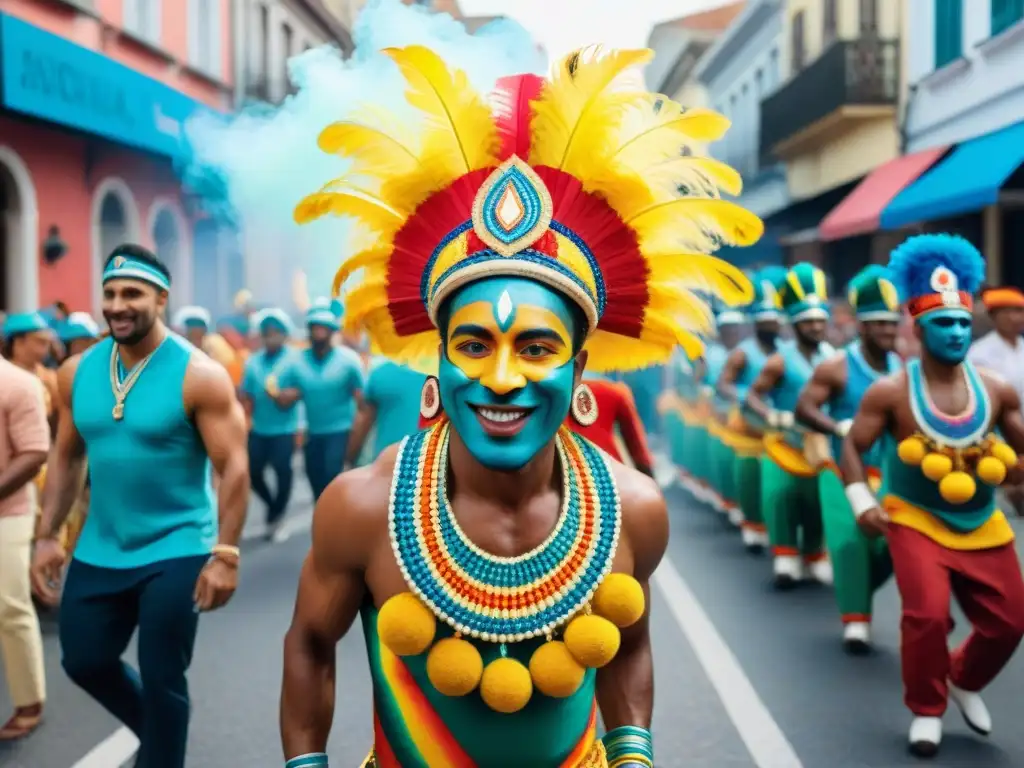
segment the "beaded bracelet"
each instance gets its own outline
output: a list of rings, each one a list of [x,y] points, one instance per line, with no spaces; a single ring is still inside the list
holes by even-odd
[[[647,729],[635,726],[623,726],[614,729],[605,734],[602,740],[605,747],[607,763],[610,768],[622,768],[633,765],[653,768],[653,742],[651,732]]]
[[[310,753],[297,756],[290,759],[285,763],[285,768],[327,768],[328,764],[328,757],[326,753],[321,752],[317,753]]]

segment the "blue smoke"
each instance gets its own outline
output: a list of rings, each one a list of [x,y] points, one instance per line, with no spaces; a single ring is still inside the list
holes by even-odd
[[[380,49],[418,44],[434,49],[451,65],[465,70],[476,89],[486,94],[500,76],[528,72],[544,73],[547,61],[530,36],[518,23],[503,19],[491,22],[470,36],[459,21],[393,0],[369,0],[353,29],[355,52],[347,61],[333,45],[310,50],[288,60],[289,77],[297,92],[278,107],[253,104],[231,118],[199,114],[185,126],[187,152],[181,170],[186,186],[202,197],[207,211],[241,227],[250,286],[257,301],[291,306],[292,278],[297,271],[305,272],[309,291],[314,297],[328,293],[336,267],[349,254],[340,252],[338,243],[347,242],[347,220],[326,219],[300,227],[291,219],[294,206],[304,197],[345,172],[346,160],[322,153],[316,145],[319,132],[333,122],[352,118],[365,104],[400,114],[410,111],[403,98],[404,83],[392,61],[379,53]]]

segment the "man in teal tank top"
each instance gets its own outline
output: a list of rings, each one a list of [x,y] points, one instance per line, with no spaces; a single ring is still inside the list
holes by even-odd
[[[253,319],[263,347],[246,360],[240,392],[242,401],[251,421],[248,442],[250,480],[253,490],[266,507],[267,537],[273,539],[278,538],[290,498],[293,481],[293,457],[300,418],[297,406],[300,396],[296,366],[296,351],[286,345],[292,328],[290,318],[283,310],[273,308],[260,311]],[[275,478],[274,491],[267,484],[266,476],[268,468],[273,471]]]
[[[103,313],[112,334],[80,356],[72,357],[60,368],[58,433],[49,464],[43,517],[33,563],[35,589],[52,596],[66,557],[56,537],[78,493],[84,459],[88,456],[92,484],[89,511],[66,576],[61,602],[60,637],[65,672],[138,737],[141,744],[136,764],[141,768],[181,768],[185,765],[189,707],[186,673],[192,656],[199,614],[225,605],[235,591],[239,561],[238,543],[249,498],[244,416],[226,371],[162,323],[171,283],[168,269],[154,254],[139,246],[123,245],[113,251],[103,269]],[[139,646],[139,671],[132,669],[120,659],[137,629]],[[211,465],[220,478],[216,500],[211,485]]]
[[[742,514],[741,539],[748,552],[759,555],[769,543],[761,503],[761,459],[763,452],[763,422],[745,406],[747,392],[769,357],[777,351],[783,316],[778,293],[787,276],[787,269],[769,265],[753,275],[754,299],[747,311],[754,328],[753,336],[746,338],[731,352],[717,383],[718,395],[731,405],[729,428],[735,458],[732,479],[735,489],[736,500]]]
[[[363,401],[349,443],[348,461],[353,464],[364,455],[371,461],[377,458],[384,449],[399,442],[416,431],[421,413],[420,402],[426,376],[382,357],[372,359],[363,396]],[[372,431],[373,440],[367,456],[364,446]]]
[[[362,401],[364,378],[361,358],[348,347],[335,345],[334,339],[339,329],[339,317],[332,308],[329,300],[319,300],[308,310],[306,319],[310,343],[308,348],[299,352],[294,367],[295,387],[304,406],[307,424],[304,448],[304,463],[314,500],[320,496],[331,480],[343,470],[350,434],[357,409]]]
[[[666,362],[679,345],[696,358],[708,306],[679,281],[678,257],[661,249],[690,232],[694,249],[709,249],[720,239],[747,243],[761,235],[762,223],[729,201],[708,195],[694,214],[693,198],[644,187],[646,174],[629,166],[631,153],[618,153],[623,113],[650,114],[651,94],[601,91],[614,75],[586,56],[573,56],[557,68],[553,86],[530,74],[503,78],[491,98],[473,91],[464,72],[452,72],[434,51],[414,46],[386,50],[404,75],[411,108],[454,110],[473,119],[402,121],[426,134],[409,138],[428,153],[421,161],[394,160],[390,139],[369,152],[368,135],[338,122],[321,133],[320,146],[345,146],[368,185],[389,199],[383,206],[330,184],[298,204],[296,221],[347,210],[380,233],[367,251],[353,252],[334,279],[346,289],[346,328],[365,330],[375,350],[430,376],[422,403],[429,426],[383,452],[372,465],[339,475],[327,488],[314,511],[312,546],[302,571],[293,622],[286,637],[280,729],[287,768],[324,766],[333,708],[336,643],[360,617],[373,685],[374,747],[365,764],[380,768],[653,768],[653,665],[649,627],[649,581],[667,546],[668,522],[664,500],[654,480],[615,461],[564,424],[593,425],[598,414],[582,378],[584,369],[627,372]],[[684,264],[688,283],[712,285],[731,306],[750,301],[750,281],[726,262],[704,255]],[[565,117],[576,109],[562,98],[592,88],[578,124],[565,131]],[[569,135],[587,136],[609,154],[568,150]],[[422,87],[436,78],[453,86],[444,94]],[[374,90],[377,105],[392,100],[384,83]],[[552,168],[543,159],[564,156],[580,159]],[[532,137],[549,142],[547,154],[531,150]],[[637,53],[606,58],[625,68]],[[597,193],[597,179],[621,194]],[[642,220],[649,199],[659,214]],[[598,714],[608,732],[598,737]]]
[[[867,389],[876,381],[899,370],[902,363],[894,351],[901,317],[899,297],[886,268],[873,264],[861,271],[848,286],[848,299],[858,321],[858,338],[834,356],[818,365],[801,394],[796,409],[797,418],[808,427],[829,438],[830,450],[819,459],[823,464],[818,478],[826,542],[833,568],[835,594],[842,620],[844,649],[853,654],[867,653],[871,646],[870,634],[873,594],[891,577],[892,569],[884,539],[867,537],[859,529],[844,492],[845,487],[837,465],[843,441]],[[880,446],[876,446],[864,458],[874,483],[880,476]]]
[[[1024,423],[1019,395],[1005,379],[966,360],[971,341],[973,297],[985,276],[985,263],[976,248],[961,237],[932,234],[911,237],[891,253],[889,269],[921,344],[921,358],[908,361],[904,370],[876,381],[865,393],[843,446],[841,468],[851,509],[865,533],[886,537],[902,605],[900,636],[904,702],[913,715],[908,738],[910,751],[921,757],[934,757],[942,741],[942,717],[951,698],[972,730],[986,737],[992,731],[992,718],[980,694],[1007,664],[1024,636],[1024,580],[1014,544],[1014,530],[996,504],[996,486],[1020,472],[1019,454],[1024,452]],[[949,651],[951,597],[955,597],[974,629],[961,646]],[[875,493],[867,483],[868,455],[881,442],[882,487]],[[1005,713],[1014,722],[1017,712]]]
[[[780,292],[782,306],[792,325],[795,339],[779,345],[779,350],[767,360],[747,395],[746,406],[766,424],[761,482],[762,504],[772,550],[775,584],[780,589],[790,588],[803,579],[805,568],[814,580],[828,584],[832,581],[831,569],[824,548],[820,503],[817,482],[817,470],[805,455],[805,432],[795,421],[794,412],[799,394],[815,367],[835,352],[824,339],[829,316],[825,274],[809,263],[800,263],[791,268]]]

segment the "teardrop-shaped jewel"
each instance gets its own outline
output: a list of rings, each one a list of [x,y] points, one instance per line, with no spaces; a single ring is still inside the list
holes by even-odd
[[[506,185],[495,211],[496,218],[500,226],[507,232],[511,232],[522,219],[525,212],[524,207],[517,191],[510,180]]]

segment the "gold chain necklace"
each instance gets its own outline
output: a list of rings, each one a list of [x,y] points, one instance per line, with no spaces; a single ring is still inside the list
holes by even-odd
[[[124,406],[126,398],[157,350],[162,344],[158,346],[133,368],[122,382],[118,371],[119,355],[119,346],[115,343],[112,347],[110,359],[110,383],[115,402],[112,414],[115,421],[121,421],[124,417]]]

